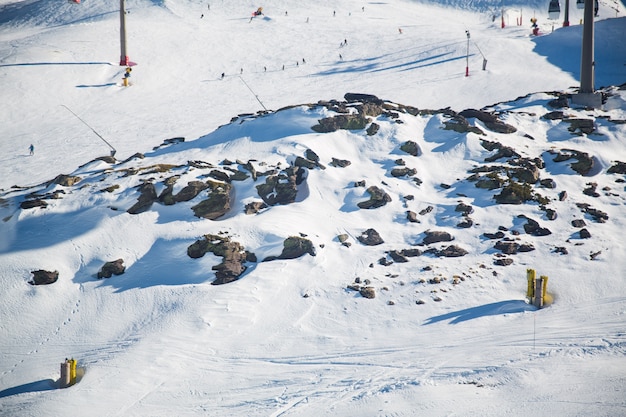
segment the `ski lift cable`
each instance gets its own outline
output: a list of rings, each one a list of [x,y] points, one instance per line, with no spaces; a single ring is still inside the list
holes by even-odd
[[[111,155],[112,157],[116,153],[116,149],[101,135],[92,127],[81,118],[73,111],[67,106],[63,104],[60,106],[64,107],[71,113],[79,120],[84,124],[95,134],[112,149]]]
[[[240,75],[239,77],[240,79],[249,90],[255,97],[257,101],[258,101],[265,111],[269,111],[268,110],[261,101],[258,96],[252,89],[245,81]]]

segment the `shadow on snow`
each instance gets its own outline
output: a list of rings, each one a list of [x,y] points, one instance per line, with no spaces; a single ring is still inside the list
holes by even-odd
[[[449,324],[456,324],[486,316],[505,315],[503,314],[520,313],[526,311],[533,311],[537,308],[521,300],[507,300],[475,307],[473,307],[429,318],[423,325],[428,325],[442,321],[450,320]]]

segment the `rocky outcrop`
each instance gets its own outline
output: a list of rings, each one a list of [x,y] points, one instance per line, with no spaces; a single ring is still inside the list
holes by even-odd
[[[432,243],[446,242],[454,240],[450,233],[443,231],[425,231],[425,236],[421,244],[427,245],[434,244]]]
[[[245,261],[256,262],[256,257],[251,253],[245,251],[242,245],[237,242],[231,241],[229,237],[209,234],[202,239],[198,240],[188,247],[187,252],[188,256],[195,259],[204,256],[208,251],[217,256],[222,257],[222,262],[212,267],[215,272],[216,279],[211,284],[216,285],[225,284],[234,281],[246,270]]]
[[[232,206],[232,198],[233,188],[231,184],[227,183],[221,183],[211,181],[207,182],[209,190],[208,198],[202,201],[198,204],[192,207],[195,216],[201,218],[216,220],[229,212]]]
[[[370,195],[370,199],[366,201],[357,203],[357,206],[362,209],[372,209],[381,207],[391,201],[391,197],[383,190],[378,187],[374,186],[370,186],[367,191]]]
[[[467,109],[460,112],[459,115],[467,119],[474,118],[478,119],[484,124],[486,128],[492,131],[497,133],[508,134],[516,132],[517,130],[515,127],[507,124],[498,119],[497,115],[483,111],[472,109]]]
[[[378,245],[384,243],[384,241],[379,234],[375,229],[370,228],[365,231],[359,236],[357,238],[358,241],[363,244],[369,246],[373,246]]]
[[[127,210],[128,213],[133,214],[138,214],[146,211],[150,209],[152,205],[158,198],[156,192],[154,185],[150,182],[145,182],[139,187],[140,193],[137,203]]]
[[[319,120],[317,125],[313,126],[311,129],[319,133],[330,133],[341,129],[346,130],[360,130],[364,129],[370,121],[370,119],[364,115],[359,113],[354,114],[342,114],[322,119]]]
[[[37,270],[31,272],[33,275],[33,279],[28,284],[35,285],[48,285],[54,283],[58,280],[59,273],[56,271]]]
[[[97,278],[100,279],[105,278],[109,278],[113,275],[120,275],[125,272],[125,268],[123,259],[118,259],[114,261],[106,262],[97,274]]]
[[[270,261],[278,259],[295,259],[300,257],[307,253],[312,256],[316,256],[316,252],[312,242],[305,238],[297,236],[291,236],[286,239],[283,243],[283,248],[282,253],[278,256],[271,256],[263,260],[265,261]]]
[[[421,154],[421,150],[419,146],[416,142],[412,141],[406,141],[400,146],[400,150],[409,154],[416,157],[420,155]]]
[[[265,183],[256,186],[258,194],[268,206],[285,205],[295,202],[297,194],[297,185],[304,180],[304,172],[303,168],[293,166],[288,168],[277,175],[271,175],[267,177]]]

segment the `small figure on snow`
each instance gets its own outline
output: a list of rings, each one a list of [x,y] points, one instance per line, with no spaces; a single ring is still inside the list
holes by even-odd
[[[224,79],[225,75],[224,71],[221,75],[221,79]]]
[[[32,143],[29,147],[29,152],[31,156],[34,155],[34,146]]]
[[[398,28],[399,34],[403,34],[403,32],[402,28]]]

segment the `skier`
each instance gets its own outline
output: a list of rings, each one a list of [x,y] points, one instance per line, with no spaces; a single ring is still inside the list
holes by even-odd
[[[34,155],[34,146],[32,143],[29,147],[29,152],[31,156]]]
[[[224,71],[221,75],[221,79],[224,79],[225,75]]]

